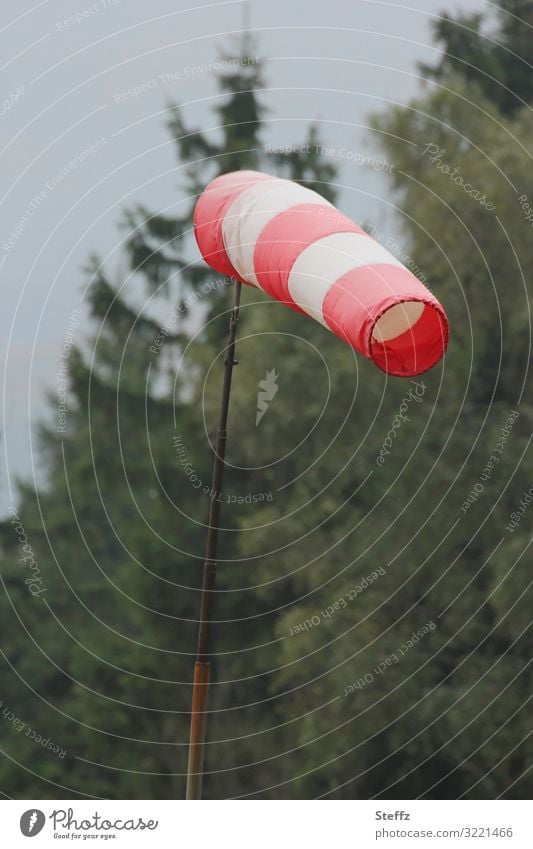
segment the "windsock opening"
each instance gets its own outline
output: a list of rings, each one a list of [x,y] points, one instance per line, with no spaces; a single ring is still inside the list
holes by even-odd
[[[415,300],[407,300],[389,307],[377,319],[373,325],[370,342],[370,357],[385,372],[394,376],[415,376],[432,368],[442,357],[446,349],[448,341],[448,324],[445,314],[436,304]]]

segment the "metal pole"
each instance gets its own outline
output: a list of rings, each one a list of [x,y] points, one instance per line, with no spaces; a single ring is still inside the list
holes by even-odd
[[[241,292],[241,283],[235,279],[234,286],[233,303],[229,325],[229,334],[226,354],[224,378],[216,439],[210,499],[206,553],[206,559],[204,563],[196,663],[194,673],[187,775],[186,799],[201,799],[207,719],[207,709],[210,674],[209,649],[215,585],[217,548],[225,452],[227,437],[227,422],[233,367],[235,363],[235,343]]]

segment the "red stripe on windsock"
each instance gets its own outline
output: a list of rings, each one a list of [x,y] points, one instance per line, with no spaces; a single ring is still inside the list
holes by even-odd
[[[413,274],[403,267],[385,264],[378,264],[354,269],[335,282],[324,299],[323,306],[324,318],[330,329],[388,373],[397,376],[416,375],[428,370],[438,362],[444,353],[448,344],[449,328],[446,316],[440,303]],[[426,305],[420,318],[411,328],[395,338],[380,343],[371,337],[378,320],[391,308],[407,302],[418,302]]]
[[[239,275],[230,262],[225,249],[222,232],[222,226],[225,215],[231,205],[240,194],[254,184],[261,181],[276,179],[268,175],[253,171],[239,171],[222,175],[211,182],[200,196],[195,207],[193,219],[195,237],[201,253],[210,266],[222,274],[233,277],[244,283],[248,282]]]
[[[311,203],[292,207],[276,216],[263,230],[257,241],[254,253],[254,270],[260,286],[271,296],[303,312],[292,298],[288,288],[288,279],[292,268],[300,253],[316,241],[334,233],[349,232],[365,234],[361,228],[337,210],[333,208]]]

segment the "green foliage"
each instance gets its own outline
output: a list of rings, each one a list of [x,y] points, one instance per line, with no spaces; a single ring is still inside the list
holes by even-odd
[[[495,31],[490,14],[474,14],[460,15],[455,18],[447,14],[442,15],[434,25],[435,39],[445,53],[436,66],[420,65],[421,69],[427,76],[446,83],[450,75],[456,74],[480,87],[486,99],[496,104],[503,114],[511,116],[533,100],[533,84],[531,78],[531,70],[533,63],[533,41],[531,35],[533,23],[533,2],[529,0],[498,0],[498,19]]]

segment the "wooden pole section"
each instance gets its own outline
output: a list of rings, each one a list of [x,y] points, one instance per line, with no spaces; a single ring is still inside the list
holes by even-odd
[[[206,559],[204,563],[196,663],[194,673],[188,760],[186,800],[201,799],[206,735],[208,698],[210,675],[210,638],[216,574],[216,564],[221,498],[227,437],[227,421],[233,368],[235,364],[235,344],[241,292],[241,283],[235,279],[225,363],[224,378],[216,439],[210,500],[206,552]]]

